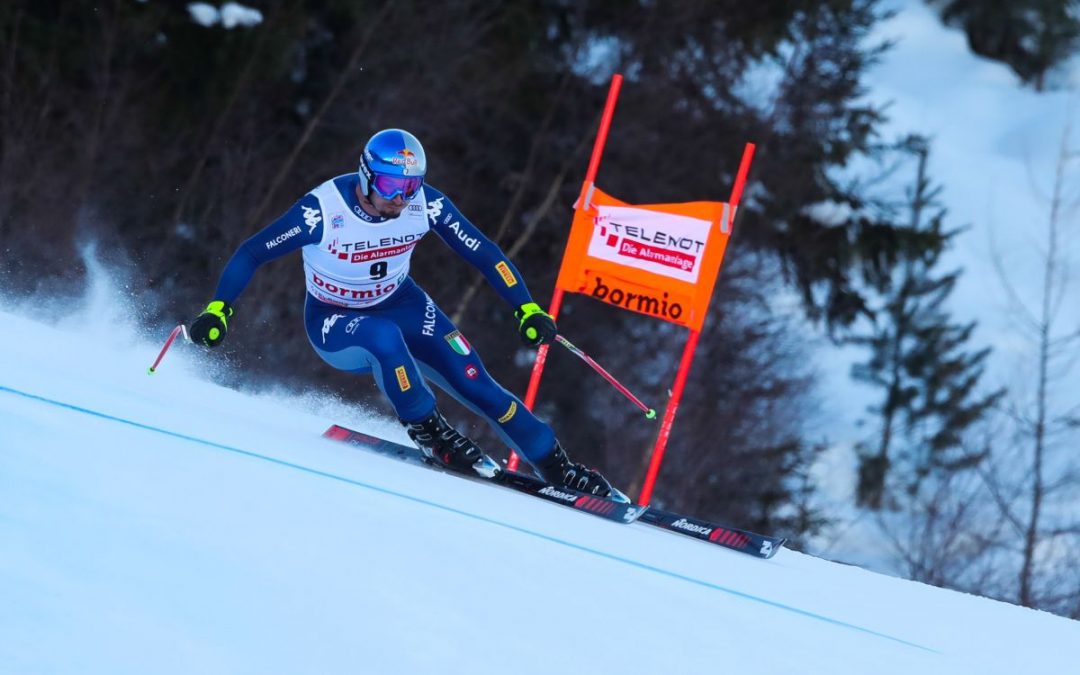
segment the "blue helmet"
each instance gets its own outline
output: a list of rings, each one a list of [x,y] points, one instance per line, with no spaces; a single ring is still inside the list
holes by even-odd
[[[399,129],[385,129],[374,134],[365,145],[359,164],[359,176],[362,193],[367,196],[373,188],[383,199],[392,199],[398,195],[407,200],[412,198],[422,185],[426,174],[426,156],[423,148],[418,139],[409,132]]]

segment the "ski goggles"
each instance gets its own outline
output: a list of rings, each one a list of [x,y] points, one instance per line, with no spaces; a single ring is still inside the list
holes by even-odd
[[[419,191],[425,179],[421,176],[398,176],[376,173],[370,183],[376,193],[386,200],[391,200],[400,195],[406,200],[411,199]]]

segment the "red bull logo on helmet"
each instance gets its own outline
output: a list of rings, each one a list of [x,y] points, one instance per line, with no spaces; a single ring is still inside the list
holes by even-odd
[[[391,157],[386,160],[389,163],[402,166],[415,166],[419,163],[416,158],[416,153],[406,147],[396,152],[397,156]]]

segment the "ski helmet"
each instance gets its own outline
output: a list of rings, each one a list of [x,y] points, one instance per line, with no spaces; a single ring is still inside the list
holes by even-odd
[[[426,157],[423,147],[415,136],[408,132],[400,129],[385,129],[374,134],[365,145],[360,161],[358,171],[362,193],[369,196],[371,188],[384,199],[392,199],[398,195],[407,200],[412,198],[422,186],[426,172]]]

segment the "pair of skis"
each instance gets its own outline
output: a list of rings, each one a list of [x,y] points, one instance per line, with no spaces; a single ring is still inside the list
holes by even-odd
[[[443,471],[458,476],[495,484],[617,522],[631,523],[638,519],[648,508],[580,492],[569,488],[552,486],[537,478],[520,473],[503,470],[493,478],[488,479],[476,474],[445,469],[432,463],[418,448],[396,443],[337,425],[333,425],[323,433],[323,437],[344,442],[410,463]]]
[[[679,534],[764,559],[771,558],[785,543],[785,538],[771,537],[641,505],[636,505],[583,493],[568,488],[552,486],[533,476],[504,469],[498,476],[486,481],[616,522],[629,523],[639,521]],[[435,468],[418,448],[402,445],[335,425],[323,433],[324,437],[356,445],[378,453],[430,468]],[[581,358],[645,412],[648,419],[655,419],[657,413],[640,401],[592,359],[560,335],[557,340],[573,353]],[[176,339],[182,336],[185,341],[190,341],[185,325],[181,324],[174,328],[148,372],[153,374]],[[485,480],[480,477],[454,472],[458,476]]]
[[[764,559],[772,558],[785,542],[785,538],[771,537],[645,506],[628,503],[584,493],[565,487],[553,486],[534,476],[505,469],[492,479],[455,471],[444,470],[457,476],[491,483],[558,504],[611,521],[628,524],[638,521],[702,541]],[[334,424],[322,436],[417,465],[438,469],[418,448],[396,443]]]

